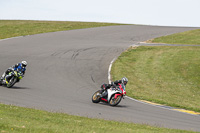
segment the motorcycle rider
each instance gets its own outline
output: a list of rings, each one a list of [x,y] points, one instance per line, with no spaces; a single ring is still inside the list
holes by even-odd
[[[8,84],[9,81],[12,76],[13,75],[9,73],[16,70],[17,70],[21,72],[23,75],[24,76],[26,70],[27,62],[25,61],[21,61],[23,62],[13,65],[15,66],[9,67],[6,71],[6,73],[5,71],[1,77],[1,79],[3,82],[4,83]]]
[[[105,84],[105,82],[102,86],[101,84],[102,91],[101,92],[101,97],[103,97],[107,96],[108,92],[107,94],[107,89],[110,89],[108,88],[119,86],[121,84],[125,85],[125,87],[128,82],[128,79],[125,77],[124,76],[121,80],[117,80],[113,82],[110,83],[112,84]]]

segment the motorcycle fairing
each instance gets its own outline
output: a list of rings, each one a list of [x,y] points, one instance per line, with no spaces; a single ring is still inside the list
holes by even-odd
[[[108,92],[107,102],[108,101],[109,101],[112,95],[117,93],[120,94],[120,91],[118,89],[114,88],[111,88],[107,90]]]

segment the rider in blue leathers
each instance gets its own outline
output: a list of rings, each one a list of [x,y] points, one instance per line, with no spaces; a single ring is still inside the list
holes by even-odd
[[[13,66],[9,68],[8,67],[8,71],[7,69],[6,72],[2,75],[1,80],[3,80],[4,83],[8,84],[9,81],[12,76],[13,75],[9,73],[16,70],[19,71],[24,75],[26,70],[27,62],[26,61],[22,61],[21,63],[16,64]]]

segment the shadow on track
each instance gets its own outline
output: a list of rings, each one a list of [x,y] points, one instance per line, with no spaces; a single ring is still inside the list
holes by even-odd
[[[126,105],[122,105],[118,104],[117,106],[111,106],[107,103],[102,102],[98,103],[95,104],[98,104],[103,105],[111,107],[120,108],[127,108],[130,107]]]
[[[29,89],[31,88],[25,87],[20,87],[14,86],[11,88],[7,88],[10,89]]]

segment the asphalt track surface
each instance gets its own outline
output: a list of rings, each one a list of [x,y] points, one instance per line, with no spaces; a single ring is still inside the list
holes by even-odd
[[[147,124],[155,126],[196,131],[200,131],[200,116],[188,114],[161,108],[131,100],[127,98],[123,99],[117,107],[112,107],[106,104],[101,103],[97,104],[92,103],[91,97],[94,92],[99,89],[102,83],[108,83],[108,69],[111,61],[131,45],[143,41],[157,37],[174,33],[195,29],[198,28],[165,27],[149,26],[123,25],[125,26],[114,26],[93,28],[58,32],[33,35],[23,37],[0,40],[0,72],[2,73],[10,66],[23,60],[27,60],[28,64],[25,77],[17,84],[12,88],[0,87],[0,102],[2,103],[56,112],[62,112],[75,115],[111,120]]]

